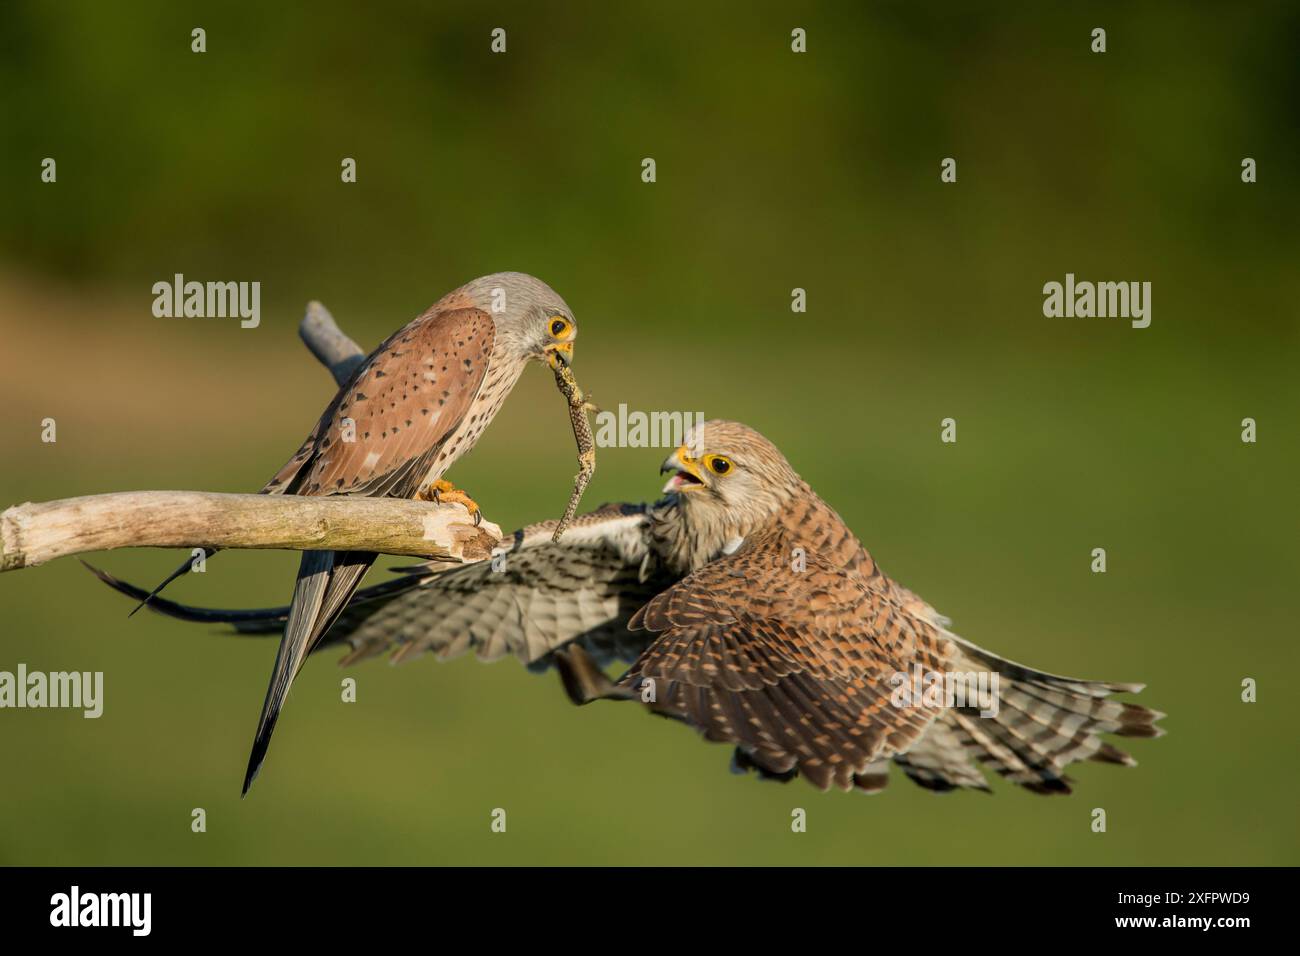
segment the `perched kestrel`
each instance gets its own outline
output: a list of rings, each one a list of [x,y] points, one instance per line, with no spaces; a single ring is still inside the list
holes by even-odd
[[[578,330],[571,310],[553,290],[533,276],[508,272],[481,277],[453,291],[379,345],[341,387],[300,449],[261,491],[268,494],[450,499],[463,501],[478,520],[477,505],[441,479],[449,467],[474,446],[531,360],[568,366]],[[262,763],[289,687],[305,660],[344,609],[377,555],[373,553],[304,551],[242,789],[246,794]],[[152,602],[165,582],[146,599]]]
[[[734,745],[733,769],[782,780],[802,775],[818,787],[877,791],[886,785],[890,760],[929,790],[990,789],[977,763],[1036,793],[1069,793],[1066,765],[1084,759],[1133,766],[1133,759],[1100,736],[1158,737],[1158,711],[1109,699],[1112,693],[1140,691],[1143,685],[1080,680],[1041,672],[1001,658],[955,635],[935,609],[885,575],[838,515],[814,493],[770,442],[745,425],[714,420],[693,431],[663,467],[673,475],[654,505],[608,505],[578,519],[561,543],[551,542],[551,521],[517,531],[503,546],[504,561],[447,568],[431,564],[402,569],[402,577],[359,592],[327,639],[351,645],[344,664],[392,650],[398,660],[430,651],[445,659],[473,648],[486,661],[512,653],[532,669],[558,668],[570,697],[580,704],[599,698],[640,700],[655,712],[687,722],[710,739]],[[991,714],[972,701],[899,700],[900,677],[919,671],[929,674],[984,674],[997,677],[998,701]],[[275,631],[292,610],[212,611],[162,602],[156,610],[190,620],[232,622],[240,632]],[[600,669],[619,659],[632,667],[615,683]],[[100,574],[129,595],[139,590]]]

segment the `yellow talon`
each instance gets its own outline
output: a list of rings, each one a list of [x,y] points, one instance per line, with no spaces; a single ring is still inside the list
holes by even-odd
[[[432,501],[437,504],[448,503],[461,503],[473,517],[475,526],[479,525],[482,519],[480,509],[477,503],[464,491],[456,488],[450,481],[443,479],[438,479],[419,491],[416,496],[417,500]]]

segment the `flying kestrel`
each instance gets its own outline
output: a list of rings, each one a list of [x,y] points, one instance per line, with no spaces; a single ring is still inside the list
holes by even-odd
[[[837,514],[814,493],[770,442],[745,425],[713,420],[696,429],[663,466],[673,476],[654,505],[608,505],[578,519],[561,543],[551,542],[551,521],[517,531],[503,546],[504,560],[446,569],[432,564],[403,569],[401,577],[359,592],[327,639],[350,645],[345,664],[392,650],[399,661],[430,651],[444,659],[474,649],[483,661],[513,654],[535,671],[557,666],[570,697],[579,704],[600,698],[642,701],[649,709],[692,725],[708,739],[733,744],[733,769],[782,780],[803,776],[822,789],[877,791],[886,786],[890,760],[919,785],[933,790],[990,789],[979,764],[1038,794],[1069,793],[1066,765],[1084,759],[1132,766],[1136,762],[1100,736],[1159,737],[1158,711],[1110,699],[1110,694],[1140,691],[1143,685],[1088,681],[1052,675],[1008,661],[953,634],[945,617],[885,574]],[[996,706],[899,694],[909,674],[987,676],[997,689]],[[161,602],[155,610],[189,620],[232,623],[242,632],[275,632],[292,610],[214,611]],[[601,668],[621,659],[633,666],[613,682]],[[141,592],[100,572],[106,582],[135,597]]]
[[[459,500],[478,518],[478,506],[441,477],[472,446],[493,419],[530,360],[568,366],[578,330],[571,310],[553,290],[533,276],[508,272],[481,277],[453,291],[379,345],[341,387],[300,449],[261,490],[265,494],[332,495]],[[262,763],[289,687],[305,660],[340,615],[377,555],[371,552],[304,552],[242,789],[246,793]],[[190,566],[188,562],[146,598],[151,604],[159,590]]]

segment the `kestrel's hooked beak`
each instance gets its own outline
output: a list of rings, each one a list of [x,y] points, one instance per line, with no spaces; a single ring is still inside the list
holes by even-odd
[[[573,341],[552,343],[544,347],[543,351],[547,356],[548,363],[553,370],[562,366],[567,368],[571,365],[573,353]]]
[[[705,486],[698,460],[691,455],[686,445],[681,445],[661,465],[660,473],[673,472],[672,476],[661,491],[666,492],[687,492],[695,488],[701,488]]]

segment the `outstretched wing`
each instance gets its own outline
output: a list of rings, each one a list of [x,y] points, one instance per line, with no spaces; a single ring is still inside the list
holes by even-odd
[[[515,532],[503,542],[495,559],[468,565],[423,564],[401,570],[401,577],[359,590],[319,646],[346,643],[350,649],[343,664],[393,651],[401,661],[429,652],[443,660],[473,649],[480,659],[491,661],[511,653],[536,670],[551,665],[553,652],[576,640],[600,665],[615,660],[633,661],[646,645],[646,635],[627,632],[627,622],[638,608],[676,579],[661,568],[648,547],[648,509],[645,505],[613,504],[576,518],[559,543],[550,541],[556,521],[538,523]],[[287,617],[288,607],[247,610],[208,610],[156,598],[148,607],[167,616],[202,623],[231,624],[241,633],[279,634]],[[104,583],[135,598],[142,590],[91,567]]]
[[[897,707],[892,699],[896,676],[916,664],[939,673],[954,648],[933,625],[906,612],[887,592],[867,587],[861,578],[808,553],[800,571],[791,566],[792,543],[777,527],[749,542],[734,554],[709,563],[648,603],[630,622],[631,628],[651,631],[657,637],[618,684],[623,692],[654,698],[653,709],[692,724],[711,740],[737,744],[741,767],[754,767],[773,777],[802,773],[820,788],[875,788],[876,760],[908,750],[940,712],[919,702]]]
[[[352,649],[345,664],[394,650],[394,661],[405,661],[428,652],[444,660],[472,650],[481,661],[494,661],[510,653],[535,670],[550,666],[552,652],[576,640],[602,665],[612,660],[633,661],[644,646],[644,637],[629,633],[626,623],[642,604],[669,583],[647,547],[648,512],[641,505],[607,505],[574,521],[559,543],[550,541],[556,521],[537,523],[517,532],[504,542],[492,560],[430,573],[413,588],[371,610],[354,628],[342,620],[330,636],[344,639]]]
[[[1114,693],[1138,693],[1144,685],[1084,680],[1042,672],[1000,657],[954,635],[948,635],[958,649],[954,668],[961,672],[981,671],[999,678],[996,713],[982,716],[977,707],[948,708],[909,752],[893,758],[912,780],[932,790],[951,790],[959,787],[989,789],[978,767],[984,764],[1009,781],[1038,794],[1069,794],[1074,781],[1064,771],[1074,761],[1093,761],[1131,766],[1136,763],[1130,755],[1101,738],[1103,734],[1132,737],[1157,737],[1165,732],[1156,722],[1165,714],[1136,704],[1110,699]]]

